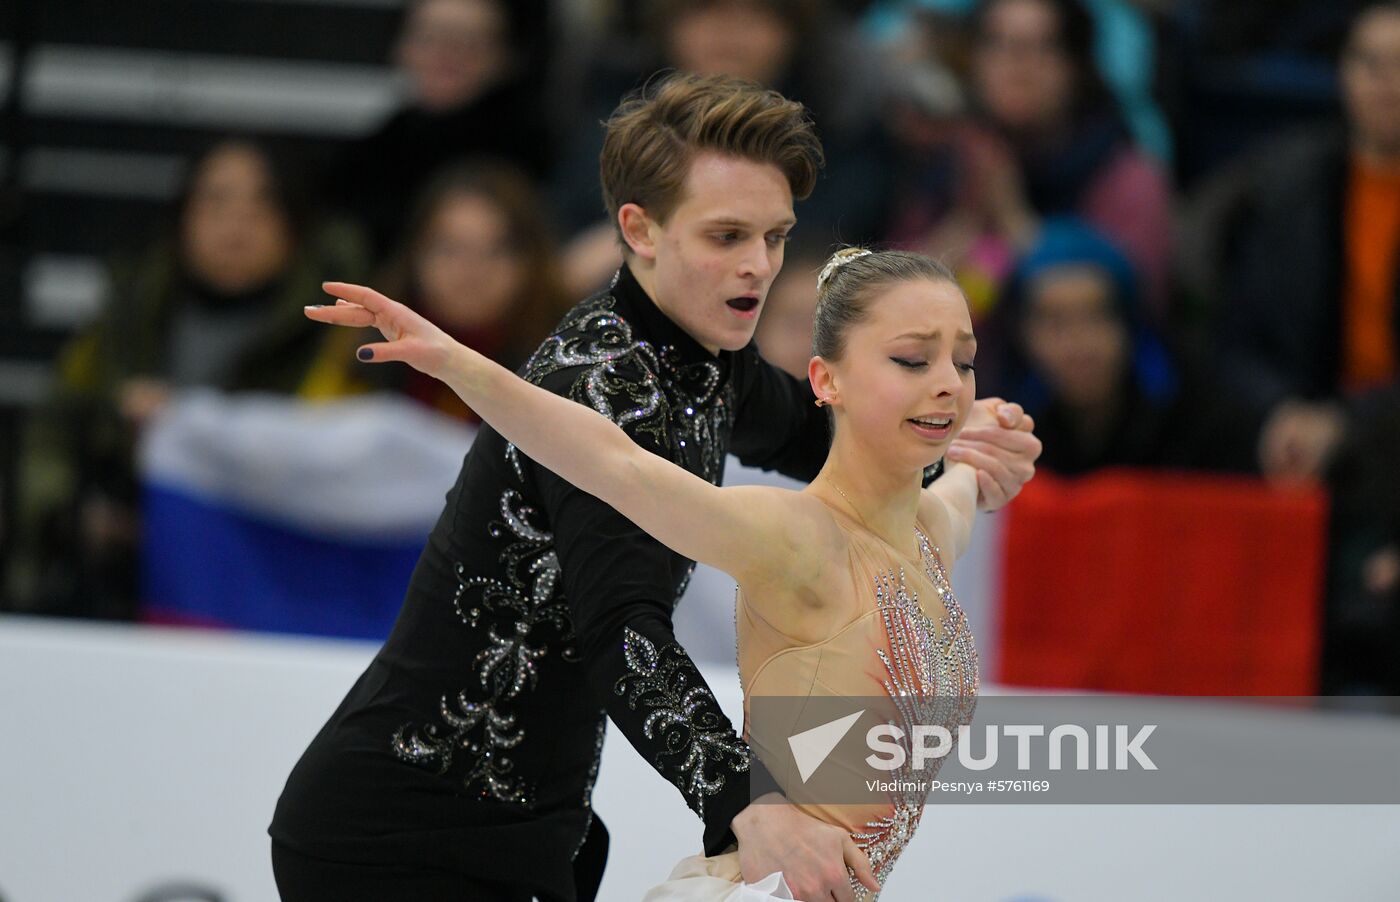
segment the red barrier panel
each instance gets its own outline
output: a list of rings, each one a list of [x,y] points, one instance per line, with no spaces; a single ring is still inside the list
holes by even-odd
[[[1274,489],[1252,479],[1116,469],[1070,480],[1038,474],[1007,511],[998,682],[1013,685],[1187,695],[1304,695],[1316,692],[1325,558],[1326,496],[1320,488]]]

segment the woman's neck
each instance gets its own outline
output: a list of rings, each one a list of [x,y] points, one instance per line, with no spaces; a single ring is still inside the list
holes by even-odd
[[[841,440],[839,434],[821,472],[810,487],[825,499],[860,522],[871,532],[907,554],[914,550],[910,542],[916,525],[923,472],[894,471],[884,470],[871,464],[872,455]]]

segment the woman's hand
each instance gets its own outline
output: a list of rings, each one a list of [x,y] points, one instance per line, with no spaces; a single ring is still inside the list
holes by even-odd
[[[448,364],[459,345],[441,330],[413,310],[365,286],[336,282],[327,282],[322,285],[324,291],[338,299],[334,306],[313,305],[305,308],[305,316],[316,321],[343,326],[376,328],[387,341],[361,345],[357,353],[359,360],[370,362],[401,361],[430,376],[441,379],[445,377]]]

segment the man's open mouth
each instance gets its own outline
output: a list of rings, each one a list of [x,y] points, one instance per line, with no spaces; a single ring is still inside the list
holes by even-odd
[[[757,298],[747,297],[738,297],[729,299],[726,303],[729,307],[741,312],[749,312],[753,310],[757,307],[759,302]]]

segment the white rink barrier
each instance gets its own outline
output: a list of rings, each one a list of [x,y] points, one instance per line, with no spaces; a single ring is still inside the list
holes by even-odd
[[[375,651],[363,643],[0,617],[0,898],[8,902],[136,902],[163,888],[184,885],[188,891],[161,898],[261,902],[275,899],[265,829],[289,768]],[[961,805],[930,809],[881,897],[888,902],[1090,902],[1226,900],[1389,902],[1400,898],[1400,806],[1073,806]],[[594,804],[612,832],[612,853],[600,899],[633,900],[699,844],[699,821],[614,731],[607,743]],[[739,712],[739,691],[730,663],[707,665],[707,674],[732,717]],[[1213,727],[1224,745],[1247,741],[1248,724]],[[1338,737],[1335,717],[1329,732],[1305,731],[1297,740],[1324,746]]]

